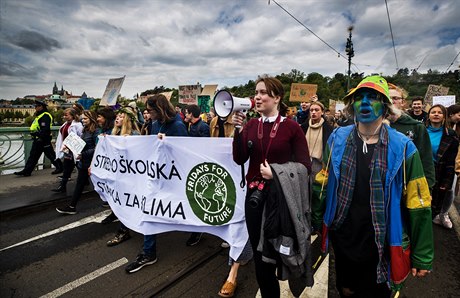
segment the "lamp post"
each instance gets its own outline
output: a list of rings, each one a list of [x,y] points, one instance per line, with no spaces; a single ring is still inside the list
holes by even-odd
[[[351,68],[351,58],[354,57],[354,52],[352,40],[352,34],[353,26],[350,26],[349,28],[348,26],[349,36],[347,39],[347,41],[345,51],[348,57],[348,71],[347,88],[347,92],[350,88],[350,84]]]

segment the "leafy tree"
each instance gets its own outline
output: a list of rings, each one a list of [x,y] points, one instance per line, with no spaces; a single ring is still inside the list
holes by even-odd
[[[14,116],[16,119],[23,119],[24,117],[23,113],[20,111],[15,111]]]

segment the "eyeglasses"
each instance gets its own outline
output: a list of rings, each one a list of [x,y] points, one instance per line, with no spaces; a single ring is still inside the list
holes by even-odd
[[[392,96],[391,98],[393,101],[398,100],[402,100],[403,98],[402,97]]]

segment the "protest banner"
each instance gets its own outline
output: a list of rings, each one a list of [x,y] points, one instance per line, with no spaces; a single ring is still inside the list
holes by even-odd
[[[430,84],[427,89],[424,99],[425,104],[431,106],[433,105],[433,96],[442,96],[447,95],[449,91],[449,87],[445,87],[441,85],[434,85]]]
[[[317,89],[317,85],[315,84],[311,84],[293,83],[291,86],[290,96],[289,101],[292,102],[311,102],[311,97],[315,95],[316,95]]]
[[[67,147],[75,156],[81,153],[86,144],[84,140],[76,134],[74,132],[70,132],[63,142],[62,145]]]
[[[125,76],[122,76],[124,77],[109,79],[109,80],[104,93],[101,99],[100,104],[101,105],[108,106],[112,106],[116,105],[117,102],[117,98],[119,94],[125,78]]]
[[[440,104],[444,106],[444,107],[448,107],[455,104],[456,96],[454,95],[448,95],[444,96],[434,96],[432,97],[433,105],[438,104]]]
[[[197,104],[197,96],[201,94],[201,86],[202,85],[199,84],[195,85],[185,85],[179,86],[178,94],[179,96],[179,103],[188,105],[191,104]]]
[[[155,136],[100,136],[91,165],[91,178],[96,190],[104,201],[109,202],[111,208],[123,224],[135,231],[146,235],[174,231],[205,232],[221,237],[231,245],[230,255],[233,259],[237,259],[248,239],[244,214],[245,189],[239,186],[241,179],[241,168],[232,161],[232,138],[205,138],[165,137],[162,141]],[[190,148],[207,148],[202,151],[198,150],[190,151]]]

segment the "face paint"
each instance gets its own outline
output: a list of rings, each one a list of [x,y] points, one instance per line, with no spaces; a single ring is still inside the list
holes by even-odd
[[[356,116],[358,122],[369,123],[373,122],[383,115],[383,104],[379,98],[377,92],[373,90],[362,90],[354,96],[355,102],[354,100],[353,106],[354,112]]]

